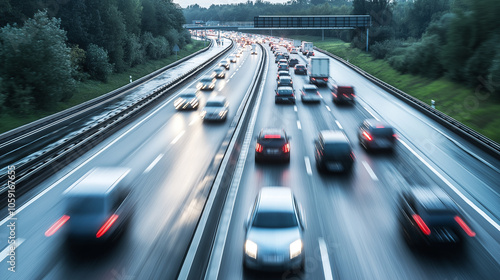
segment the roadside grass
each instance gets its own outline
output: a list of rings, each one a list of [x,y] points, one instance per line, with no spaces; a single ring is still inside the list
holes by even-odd
[[[67,102],[62,102],[57,104],[55,109],[50,111],[34,111],[28,114],[22,115],[18,114],[12,110],[7,110],[0,115],[0,134],[23,125],[61,111],[97,97],[121,87],[129,83],[129,75],[135,80],[163,67],[191,54],[203,48],[205,44],[201,41],[197,41],[193,40],[193,43],[188,45],[182,50],[178,52],[177,58],[173,55],[165,59],[152,61],[139,65],[129,69],[123,73],[115,73],[111,75],[106,83],[93,80],[89,80],[78,83],[75,93]]]
[[[387,61],[379,59],[375,59],[365,52],[361,50],[350,47],[350,44],[337,39],[326,38],[322,42],[321,37],[313,36],[298,36],[294,39],[304,40],[313,42],[316,47],[325,50],[338,56],[361,68],[372,75],[396,87],[420,100],[430,105],[431,100],[435,100],[437,109],[493,140],[500,143],[500,97],[486,91],[482,91],[456,83],[444,77],[435,80],[416,75],[406,74],[402,74],[391,67]]]

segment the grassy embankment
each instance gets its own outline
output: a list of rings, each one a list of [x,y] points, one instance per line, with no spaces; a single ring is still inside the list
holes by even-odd
[[[144,64],[138,65],[122,73],[115,73],[110,76],[107,83],[91,80],[86,81],[78,84],[76,91],[72,98],[66,102],[57,104],[57,109],[50,111],[36,111],[27,115],[18,115],[14,112],[8,111],[0,116],[0,133],[2,133],[15,128],[47,116],[66,109],[92,99],[106,93],[121,87],[129,83],[129,75],[135,80],[176,61],[175,54],[162,60],[150,61]],[[193,40],[193,43],[188,45],[182,50],[178,52],[177,59],[180,59],[193,53],[203,48],[205,43]]]
[[[453,82],[446,78],[442,78],[434,80],[419,76],[407,74],[402,74],[391,67],[386,60],[375,59],[365,52],[358,49],[351,48],[349,44],[337,39],[326,39],[321,42],[321,37],[309,36],[295,38],[313,42],[315,46],[341,57],[376,77],[396,87],[428,104],[434,99],[436,102],[436,108],[466,125],[495,141],[500,143],[500,98],[493,93],[488,92],[485,88],[481,91]]]

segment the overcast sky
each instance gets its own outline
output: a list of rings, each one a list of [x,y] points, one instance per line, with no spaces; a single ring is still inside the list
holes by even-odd
[[[235,4],[239,3],[248,2],[245,0],[173,0],[174,3],[179,3],[182,8],[186,8],[188,6],[193,4],[197,4],[203,7],[209,8],[211,4]],[[288,1],[289,0],[265,0],[265,2],[278,3],[284,3]]]

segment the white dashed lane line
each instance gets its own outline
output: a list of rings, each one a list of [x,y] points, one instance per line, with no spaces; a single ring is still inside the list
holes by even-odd
[[[300,121],[297,121],[297,126],[299,130],[303,129],[301,128],[301,124]]]
[[[362,163],[365,168],[370,176],[374,181],[378,181],[378,178],[369,165],[366,161],[362,161]]]
[[[147,173],[151,171],[153,167],[157,164],[164,155],[165,154],[159,154],[151,164],[145,169],[143,173]]]
[[[12,250],[12,245],[16,246],[13,248],[17,249],[25,240],[26,239],[17,238],[19,239],[16,239],[15,243],[11,244],[8,245],[5,249],[0,252],[0,262],[2,262],[9,254]]]
[[[297,112],[297,106],[295,104],[294,109],[294,111]]]
[[[326,105],[326,109],[329,111],[331,111],[330,107]]]
[[[309,157],[305,156],[307,157],[304,157],[304,158],[306,169],[307,174],[311,176],[312,175],[312,171],[310,162]]]
[[[333,280],[332,272],[331,270],[329,258],[326,244],[323,238],[319,238],[319,245],[322,263],[325,280]]]
[[[337,120],[335,121],[337,125],[339,128],[340,129],[342,130],[343,128],[339,121]]]
[[[178,135],[172,140],[171,145],[175,144],[185,133],[184,129],[183,131],[181,131],[179,135]]]

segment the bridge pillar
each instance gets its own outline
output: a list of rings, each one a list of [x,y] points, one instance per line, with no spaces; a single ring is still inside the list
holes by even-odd
[[[322,29],[322,41],[324,41],[324,29]]]
[[[366,52],[368,52],[369,44],[369,28],[367,28],[366,37]]]

